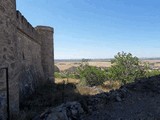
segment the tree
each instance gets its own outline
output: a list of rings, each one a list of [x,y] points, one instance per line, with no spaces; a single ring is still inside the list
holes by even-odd
[[[87,59],[83,58],[82,61],[82,63],[86,63],[90,61],[90,59]]]
[[[82,65],[78,68],[78,72],[80,77],[80,84],[83,85],[91,86],[95,86],[103,84],[106,79],[107,79],[106,75],[106,71],[100,69],[100,68],[92,66],[90,66],[87,64],[83,65]]]
[[[111,66],[108,71],[108,75],[109,79],[113,80],[117,80],[121,81],[122,84],[127,84],[125,83],[133,82],[135,79],[140,78],[145,76],[145,67],[141,65],[141,64],[138,58],[134,56],[134,58],[131,53],[127,53],[123,52],[121,53],[119,52],[115,57],[112,61],[111,59],[112,66]]]

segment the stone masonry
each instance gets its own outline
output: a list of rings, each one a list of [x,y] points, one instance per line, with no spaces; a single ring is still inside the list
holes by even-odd
[[[54,31],[53,28],[45,26],[38,26],[34,28],[19,11],[16,11],[16,0],[0,0],[0,120],[5,120],[8,116],[8,110],[10,114],[14,114],[18,113],[20,103],[27,97],[33,93],[38,85],[47,81],[54,82],[53,74],[54,70],[53,63],[54,56],[53,51],[53,35]],[[7,78],[6,69],[1,68],[8,68],[8,81]]]

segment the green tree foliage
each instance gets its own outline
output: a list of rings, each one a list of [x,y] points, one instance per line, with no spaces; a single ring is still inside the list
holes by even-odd
[[[84,65],[83,63],[78,69],[79,76],[81,81],[80,82],[81,85],[94,86],[103,84],[106,79],[107,79],[106,71],[100,69],[100,68],[92,66],[90,66],[87,64]]]
[[[152,77],[153,76],[160,75],[160,70],[150,70],[146,71],[146,75],[145,73],[146,77]]]
[[[112,65],[108,70],[108,75],[109,79],[114,80],[118,80],[123,84],[130,83],[128,82],[133,82],[135,79],[140,78],[145,76],[145,67],[141,65],[140,66],[140,62],[138,58],[137,57],[133,57],[131,53],[126,53],[122,52],[122,53],[119,52],[116,56],[115,54],[115,58],[111,61]]]
[[[82,63],[86,63],[90,61],[90,59],[87,59],[83,58],[82,61]]]
[[[65,73],[54,72],[54,77],[57,78],[67,78],[67,74]]]

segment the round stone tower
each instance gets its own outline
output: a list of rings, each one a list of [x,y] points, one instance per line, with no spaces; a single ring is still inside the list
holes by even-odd
[[[38,26],[35,28],[39,34],[41,38],[40,37],[41,41],[41,51],[42,65],[44,73],[45,79],[51,81],[49,82],[54,82],[54,55],[53,48],[54,50],[53,46],[54,42],[53,43],[54,39],[53,40],[54,29],[52,27],[44,26]]]

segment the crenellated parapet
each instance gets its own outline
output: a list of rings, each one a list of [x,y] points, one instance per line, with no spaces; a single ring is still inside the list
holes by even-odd
[[[24,34],[29,37],[36,42],[40,44],[41,44],[41,39],[40,41],[39,36],[36,30],[35,29],[27,20],[21,13],[22,12],[18,11],[16,12],[17,24],[17,29]]]

